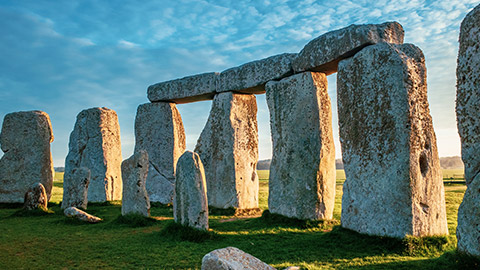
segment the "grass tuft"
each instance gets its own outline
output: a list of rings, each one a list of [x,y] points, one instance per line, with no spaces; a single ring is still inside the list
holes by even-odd
[[[432,236],[422,237],[406,236],[402,241],[404,251],[407,255],[414,256],[429,256],[437,254],[443,252],[452,246],[453,246],[452,240],[447,236]]]
[[[209,240],[217,239],[219,236],[212,231],[205,231],[182,225],[178,223],[171,221],[160,231],[160,235],[163,237],[169,238],[173,240],[178,240],[199,243]]]
[[[290,227],[294,227],[304,229],[310,229],[315,228],[326,229],[330,228],[335,225],[341,224],[336,220],[305,220],[294,218],[287,217],[282,215],[272,213],[267,210],[263,211],[261,219],[268,225],[277,225]]]
[[[112,223],[116,225],[116,224],[127,225],[130,227],[144,227],[153,225],[157,222],[156,221],[155,219],[150,217],[146,217],[140,214],[129,214],[125,215],[119,215],[117,219],[115,219]]]
[[[23,208],[15,212],[14,212],[12,216],[21,217],[41,216],[42,216],[54,214],[54,211],[46,208],[40,207],[39,208],[31,210],[27,210]]]

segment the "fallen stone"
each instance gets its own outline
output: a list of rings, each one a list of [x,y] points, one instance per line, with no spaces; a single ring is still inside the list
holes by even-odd
[[[174,217],[175,222],[201,230],[208,230],[209,226],[208,221],[208,212],[207,193],[204,169],[200,158],[198,154],[187,150],[179,159],[177,165],[176,179],[174,199],[173,203]]]
[[[180,104],[213,99],[216,92],[216,81],[219,73],[212,72],[210,73],[205,73],[168,81],[155,84],[148,87],[147,93],[148,99],[152,102],[162,101],[173,102]]]
[[[209,205],[218,208],[237,208],[241,209],[258,208],[258,194],[259,184],[256,169],[256,164],[258,160],[258,133],[256,116],[257,112],[256,99],[254,95],[246,94],[236,94],[229,91],[215,95],[209,117],[195,148],[195,152],[199,154],[205,168]]]
[[[121,200],[122,192],[121,165],[122,160],[120,136],[120,129],[116,112],[105,107],[101,108],[97,107],[81,111],[77,116],[77,120],[75,124],[74,129],[70,135],[69,150],[65,163],[65,172],[64,177],[69,178],[75,168],[85,167],[90,170],[91,177],[88,189],[88,202],[102,202],[114,200]]]
[[[28,210],[41,209],[47,209],[48,200],[44,186],[40,183],[35,183],[35,184],[31,186],[25,194],[24,201],[24,209]]]
[[[146,188],[146,180],[148,172],[149,160],[148,153],[144,150],[136,151],[133,156],[122,162],[122,178],[123,184],[122,207],[122,215],[133,214],[139,214],[148,217],[150,214],[150,203]]]
[[[205,255],[202,260],[201,270],[241,270],[245,269],[266,270],[275,270],[275,268],[263,262],[257,258],[237,248],[233,247],[228,247],[226,248],[218,249],[211,252]]]
[[[135,152],[145,149],[148,153],[149,161],[148,174],[146,182],[146,187],[150,201],[165,204],[172,203],[175,179],[175,168],[178,159],[185,150],[186,144],[186,140],[184,128],[181,117],[174,103],[160,102],[143,104],[138,107],[135,123]]]
[[[23,111],[6,114],[4,118],[0,138],[1,149],[4,153],[0,160],[0,203],[23,203],[25,194],[32,185],[38,182],[44,186],[49,201],[52,191],[54,172],[50,146],[54,139],[50,119],[47,113],[40,111]]]
[[[480,106],[479,108],[480,99],[480,4],[471,11],[467,14],[460,27],[459,47],[457,71],[457,97],[456,101],[457,123],[459,134],[461,138],[462,152],[462,157],[465,167],[465,180],[467,184],[467,188],[462,202],[458,210],[457,241],[459,251],[465,253],[476,256],[480,256],[480,173],[480,159],[478,155],[480,148]]]
[[[87,209],[88,199],[88,187],[90,180],[90,169],[83,167],[73,169],[71,173],[64,175],[63,188],[63,198],[61,208],[64,209],[69,207],[73,207]]]
[[[425,59],[420,49],[411,44],[397,45],[385,43],[381,43],[364,48],[352,58],[340,61],[337,77],[339,132],[346,178],[343,189],[341,221],[343,227],[365,234],[403,238],[407,235],[420,236],[443,235],[448,234],[443,183],[437,149],[436,139],[428,106]]]
[[[284,54],[276,55],[263,59],[247,63],[240,66],[228,69],[220,73],[218,77],[217,92],[235,91],[238,92],[252,94],[261,94],[265,93],[265,84],[269,81],[274,80],[278,80],[293,74],[293,70],[291,64],[296,55],[291,53],[286,53]]]
[[[271,213],[283,215],[289,217],[307,220],[332,219],[335,199],[335,153],[332,128],[332,118],[331,105],[328,93],[326,76],[322,73],[305,72],[291,76],[280,81],[266,83],[267,103],[269,108],[273,148],[273,155],[270,168],[268,205]]]
[[[65,216],[71,218],[75,218],[81,221],[87,222],[90,223],[97,223],[102,221],[102,219],[95,216],[89,214],[85,212],[74,207],[69,207],[68,209],[67,207],[64,211]]]
[[[338,61],[352,56],[366,46],[382,42],[401,44],[403,43],[404,33],[403,27],[398,22],[387,22],[382,24],[351,25],[344,28],[326,33],[314,39],[305,45],[292,64],[295,72],[312,71],[321,72],[329,75],[336,72],[338,68]]]

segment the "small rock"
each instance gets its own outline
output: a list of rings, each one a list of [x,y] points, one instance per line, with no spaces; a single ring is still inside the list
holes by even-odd
[[[208,230],[208,214],[207,193],[204,169],[202,163],[198,154],[187,150],[179,159],[177,165],[176,180],[173,206],[175,222],[201,230]]]
[[[44,186],[40,183],[35,183],[35,184],[31,186],[25,194],[24,205],[24,209],[28,210],[32,210],[40,208],[43,209],[47,209],[48,200]]]
[[[83,211],[78,209],[75,207],[68,207],[70,208],[66,208],[64,211],[65,216],[78,219],[78,220],[90,223],[97,223],[102,221],[102,219],[95,216],[89,214]]]
[[[122,162],[122,177],[123,185],[122,208],[122,215],[131,214],[139,214],[148,217],[150,214],[150,203],[146,188],[146,181],[148,170],[149,161],[147,152],[141,149],[128,159]]]
[[[79,168],[72,169],[72,173],[64,175],[63,191],[62,209],[70,207],[75,207],[80,208],[87,209],[88,200],[87,196],[88,192],[88,187],[90,180],[90,169],[83,167]]]
[[[228,248],[218,249],[213,251],[205,255],[202,260],[201,270],[243,270],[247,269],[258,270],[275,270],[275,268],[263,262],[257,258],[237,248],[233,247],[226,247]]]

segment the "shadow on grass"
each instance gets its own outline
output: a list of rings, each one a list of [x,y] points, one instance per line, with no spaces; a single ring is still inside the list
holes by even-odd
[[[158,221],[153,218],[144,216],[139,214],[129,214],[125,215],[120,215],[114,220],[110,223],[110,224],[114,226],[119,225],[124,225],[130,227],[136,228],[137,227],[143,227],[155,225],[154,224]]]
[[[172,221],[168,221],[166,225],[159,233],[160,236],[173,240],[178,241],[178,240],[199,243],[209,240],[219,239],[219,236],[214,232],[209,230],[207,231],[200,230],[186,226],[180,224]]]
[[[17,211],[12,214],[12,217],[25,217],[42,216],[51,215],[56,213],[52,210],[51,209],[39,208],[31,210],[27,210],[22,208],[23,209],[21,209]]]

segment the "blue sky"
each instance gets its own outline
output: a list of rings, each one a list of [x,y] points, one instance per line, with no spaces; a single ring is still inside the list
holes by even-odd
[[[100,106],[105,106],[117,111],[120,120],[123,158],[132,155],[134,144],[134,121],[137,105],[148,102],[145,91],[150,84],[198,73],[222,70],[254,60],[286,52],[299,52],[308,41],[323,33],[353,24],[378,23],[396,20],[405,28],[405,42],[415,44],[423,50],[426,57],[430,108],[436,131],[440,156],[460,155],[460,143],[457,133],[454,108],[455,98],[455,74],[459,27],[463,17],[479,2],[470,0],[456,1],[385,0],[375,1],[358,0],[320,1],[194,1],[187,0],[165,1],[47,1],[35,0],[15,1],[1,0],[0,8],[0,125],[6,113],[25,110],[43,110],[51,116],[55,139],[51,146],[55,166],[62,166],[68,150],[68,139],[78,113],[83,109]],[[211,101],[178,105],[186,128],[187,148],[192,149],[207,119]],[[259,108],[258,117],[260,144],[260,159],[271,158],[269,116],[264,94],[256,98]],[[329,78],[329,90],[334,112],[334,134],[338,137],[336,106],[335,74]],[[340,147],[336,138],[337,158],[341,156]]]

